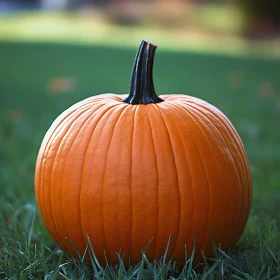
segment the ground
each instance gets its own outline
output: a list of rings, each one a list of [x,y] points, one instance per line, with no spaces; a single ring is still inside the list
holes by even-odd
[[[216,250],[216,258],[213,266],[204,265],[194,269],[189,261],[181,274],[166,264],[142,265],[145,261],[133,270],[126,271],[123,267],[101,269],[94,262],[89,266],[62,253],[50,238],[44,227],[36,206],[33,182],[35,161],[43,136],[57,115],[77,101],[96,94],[107,92],[124,93],[128,91],[131,67],[135,56],[136,48],[93,44],[81,45],[62,42],[58,43],[7,42],[3,40],[0,44],[0,91],[1,95],[0,110],[0,186],[1,190],[0,205],[0,278],[8,279],[86,279],[95,277],[99,279],[150,279],[156,275],[157,279],[185,279],[189,274],[190,279],[280,279],[280,228],[280,131],[279,127],[280,109],[280,65],[279,60],[259,55],[214,54],[158,48],[155,60],[155,87],[158,94],[169,93],[183,93],[204,99],[222,110],[230,119],[240,135],[248,155],[253,179],[253,204],[246,230],[233,252],[227,254]]]

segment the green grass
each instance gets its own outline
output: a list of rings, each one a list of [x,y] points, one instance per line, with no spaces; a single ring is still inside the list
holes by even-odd
[[[176,267],[176,263],[147,261],[144,254],[140,264],[127,270],[122,266],[100,268],[94,259],[91,264],[85,264],[82,259],[76,260],[62,252],[52,241],[45,229],[37,210],[33,188],[34,165],[39,147],[45,132],[58,114],[74,103],[89,96],[105,92],[124,93],[128,91],[130,72],[136,49],[58,44],[10,43],[1,42],[0,47],[0,92],[1,96],[0,107],[0,191],[0,279],[253,279],[280,279],[280,171],[280,131],[279,127],[280,109],[280,61],[239,57],[234,57],[183,52],[162,51],[159,47],[155,60],[155,86],[158,93],[184,93],[204,99],[218,107],[228,115],[243,140],[251,166],[253,178],[253,204],[249,221],[244,234],[232,252],[223,253],[217,247],[212,265],[204,264],[194,267],[190,258],[181,272]],[[61,87],[66,92],[54,93],[50,85],[54,77],[66,77],[71,86]]]

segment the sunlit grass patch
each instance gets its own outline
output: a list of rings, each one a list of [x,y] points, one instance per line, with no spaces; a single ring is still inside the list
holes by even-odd
[[[97,45],[105,45],[116,46],[126,48],[136,48],[141,40],[147,39],[167,50],[175,50],[179,51],[186,50],[203,53],[222,53],[237,56],[251,56],[280,57],[280,40],[275,40],[271,42],[253,42],[240,37],[231,32],[230,30],[239,28],[231,26],[227,15],[211,6],[208,9],[207,6],[195,14],[190,16],[190,21],[194,26],[198,25],[203,30],[202,26],[207,25],[206,29],[214,25],[217,30],[221,29],[222,33],[200,32],[197,28],[173,29],[166,29],[162,27],[149,24],[140,24],[136,26],[122,25],[114,24],[100,13],[90,12],[32,12],[9,14],[0,17],[0,41],[6,41],[15,42],[19,41],[26,42],[46,42]],[[238,16],[233,13],[232,17]],[[203,21],[199,18],[203,16]],[[217,19],[214,22],[212,18]]]

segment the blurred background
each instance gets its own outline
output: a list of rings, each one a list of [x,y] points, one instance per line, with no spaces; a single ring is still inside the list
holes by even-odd
[[[279,50],[280,14],[276,1],[259,0],[253,1],[229,0],[100,0],[0,0],[0,10],[1,14],[0,31],[1,38],[11,40],[15,39],[38,41],[74,42],[79,44],[88,43],[109,43],[123,45],[126,38],[126,45],[133,45],[138,44],[139,38],[150,37],[163,47],[200,50],[209,49],[226,52],[241,51],[266,51],[271,55],[279,56]]]
[[[138,47],[142,39],[148,39],[158,46],[155,61],[154,74],[156,93],[184,93],[204,99],[222,110],[232,121],[243,141],[250,161],[254,187],[253,218],[280,221],[279,205],[280,201],[280,130],[279,125],[280,109],[280,10],[277,6],[277,1],[259,0],[253,1],[197,0],[62,0],[0,0],[0,160],[0,212],[7,224],[4,235],[3,222],[0,226],[0,235],[7,238],[13,235],[9,223],[16,215],[20,215],[23,222],[31,209],[36,209],[33,188],[34,168],[37,154],[44,135],[55,118],[72,104],[89,96],[105,92],[128,93],[131,67]],[[44,231],[44,227],[39,227],[37,232]]]

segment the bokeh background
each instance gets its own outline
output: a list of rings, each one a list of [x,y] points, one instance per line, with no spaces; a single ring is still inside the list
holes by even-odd
[[[33,178],[36,158],[43,136],[55,118],[72,104],[92,95],[107,92],[124,93],[128,92],[131,67],[139,44],[142,39],[148,39],[158,46],[155,59],[154,78],[157,93],[184,93],[204,99],[221,109],[232,121],[243,141],[250,161],[254,188],[251,218],[266,223],[280,223],[280,121],[280,9],[277,9],[277,1],[242,1],[138,0],[52,0],[0,1],[0,189],[0,242],[5,242],[13,237],[13,220],[20,220],[21,224],[28,229],[33,219],[27,218],[37,211],[33,188]],[[35,224],[35,233],[42,237],[47,235],[38,217]]]

